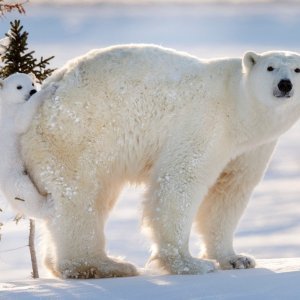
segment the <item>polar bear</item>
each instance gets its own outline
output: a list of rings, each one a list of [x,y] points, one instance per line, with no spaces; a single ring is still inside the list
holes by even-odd
[[[107,256],[105,249],[104,225],[125,183],[144,183],[147,187],[144,204],[143,223],[149,230],[153,245],[150,261],[172,274],[200,274],[216,270],[215,260],[222,268],[250,268],[255,266],[254,258],[244,255],[236,254],[233,248],[233,233],[253,190],[263,175],[279,136],[294,124],[300,114],[300,55],[288,52],[246,53],[243,58],[231,58],[204,60],[173,50],[151,45],[124,45],[93,51],[68,63],[54,74],[44,86],[56,81],[58,87],[53,98],[43,102],[29,130],[22,139],[22,150],[29,173],[40,190],[52,194],[55,203],[56,215],[47,223],[48,243],[45,261],[48,268],[57,276],[71,278],[82,278],[137,275],[137,270],[133,265]],[[189,235],[193,221],[203,237],[205,250],[202,257],[192,257],[188,248]]]
[[[0,190],[9,202],[17,211],[30,217],[39,218],[45,218],[50,215],[53,204],[51,200],[47,201],[45,197],[39,194],[29,177],[26,173],[20,151],[20,143],[21,135],[26,132],[32,120],[35,113],[43,98],[50,96],[49,90],[36,94],[37,91],[35,83],[35,78],[31,75],[20,73],[16,73],[2,80],[0,78],[0,141],[1,145],[0,150],[1,163],[0,168]]]

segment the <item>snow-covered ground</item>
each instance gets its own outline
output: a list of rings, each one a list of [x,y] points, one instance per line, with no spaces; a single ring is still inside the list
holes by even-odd
[[[138,277],[94,280],[80,280],[76,281],[72,280],[66,281],[50,279],[31,280],[3,283],[0,287],[4,291],[0,295],[0,299],[84,299],[91,300],[95,299],[108,300],[123,300],[127,299],[134,300],[151,300],[155,299],[164,300],[230,300],[234,299],[241,300],[294,300],[299,299],[299,289],[297,289],[299,282],[300,259],[294,260],[282,260],[272,261],[272,264],[266,264],[262,261],[262,268],[249,270],[231,271],[224,271],[216,273],[199,276],[152,276],[146,275]],[[275,265],[287,266],[283,273],[279,272]],[[289,272],[289,266],[294,265],[296,264],[298,272]]]
[[[0,244],[0,283],[0,299],[30,298],[37,297],[55,299],[81,298],[86,299],[232,299],[298,299],[300,291],[300,245],[300,122],[286,134],[282,137],[265,178],[256,191],[236,234],[235,244],[237,251],[250,253],[260,259],[258,269],[241,271],[224,271],[203,276],[157,276],[146,274],[137,278],[114,279],[79,281],[64,281],[49,279],[47,273],[40,267],[40,274],[43,279],[36,281],[30,280],[30,261],[27,247],[27,221],[23,221],[17,226],[11,221],[12,215],[4,204],[0,205],[6,213],[0,213],[0,219],[5,223]],[[35,49],[38,55],[48,56],[56,55],[52,67],[59,67],[68,59],[94,48],[123,43],[153,43],[186,51],[201,57],[224,56],[240,56],[247,50],[262,51],[276,49],[300,51],[300,41],[298,33],[300,26],[300,6],[273,5],[242,6],[226,5],[182,6],[104,6],[57,7],[47,6],[40,7],[27,5],[27,15],[22,18],[25,29],[30,32],[29,47]],[[139,221],[142,189],[128,188],[122,195],[106,229],[108,240],[108,250],[111,255],[122,256],[143,268],[149,254],[149,242],[140,232]],[[7,31],[9,22],[14,16],[8,15],[0,20],[0,38]],[[197,255],[201,247],[198,237],[193,233],[190,245],[193,254]],[[271,258],[286,258],[279,260],[271,260]]]

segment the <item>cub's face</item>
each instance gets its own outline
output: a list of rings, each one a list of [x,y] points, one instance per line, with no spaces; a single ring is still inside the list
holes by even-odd
[[[298,54],[289,52],[267,52],[260,55],[252,52],[249,52],[244,55],[243,62],[244,70],[246,77],[246,83],[251,92],[260,102],[268,106],[280,105],[291,102],[299,101],[300,105],[300,57]]]
[[[0,95],[1,101],[8,103],[23,103],[27,101],[31,96],[37,92],[35,80],[33,76],[21,73],[16,73],[3,80],[0,80]]]

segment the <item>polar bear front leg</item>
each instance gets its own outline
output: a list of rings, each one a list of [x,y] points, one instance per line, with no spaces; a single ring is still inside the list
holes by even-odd
[[[148,263],[152,265],[154,263],[166,271],[171,274],[200,274],[214,271],[215,267],[213,263],[205,260],[194,258],[190,255],[188,247],[189,237],[193,218],[201,197],[197,199],[190,191],[195,188],[193,183],[182,185],[182,182],[175,180],[173,176],[169,172],[159,177],[160,183],[154,183],[150,190],[146,201],[144,205],[144,224],[150,231],[154,245],[152,255]],[[179,187],[181,189],[176,191]]]
[[[196,145],[188,145],[187,142],[178,154],[179,149],[172,145],[167,148],[177,153],[164,152],[155,166],[151,184],[144,205],[144,224],[149,230],[153,240],[154,244],[153,252],[148,264],[155,264],[169,273],[174,274],[201,274],[214,271],[215,267],[214,262],[192,257],[189,252],[188,245],[191,228],[192,223],[202,198],[206,193],[211,181],[214,182],[219,172],[217,170],[219,165],[223,165],[215,155],[214,151],[207,152]]]
[[[209,192],[199,209],[196,219],[197,228],[203,236],[205,247],[204,257],[210,259],[214,259],[218,261],[222,269],[238,269],[251,268],[255,267],[255,261],[253,257],[246,255],[236,254],[233,248],[233,235],[239,220],[246,206],[253,190],[260,181],[263,175],[275,146],[277,142],[273,142],[268,144],[261,146],[254,150],[244,154],[231,161],[222,172],[214,186],[210,188]]]

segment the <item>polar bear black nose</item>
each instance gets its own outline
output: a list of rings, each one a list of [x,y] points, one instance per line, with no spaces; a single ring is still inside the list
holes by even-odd
[[[281,92],[286,93],[290,92],[292,90],[293,86],[290,80],[288,79],[282,79],[284,80],[280,80],[280,82],[278,84],[278,88]]]
[[[33,89],[32,89],[29,94],[31,95],[29,96],[31,96],[37,92],[37,90]]]

